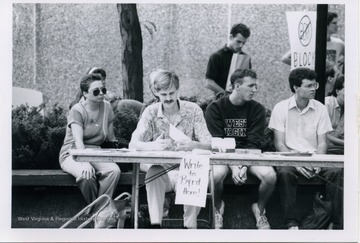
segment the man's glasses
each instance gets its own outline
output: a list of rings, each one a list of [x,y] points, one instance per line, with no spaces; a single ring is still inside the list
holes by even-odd
[[[314,82],[314,83],[303,86],[305,88],[310,89],[315,88],[315,90],[319,88],[319,83],[318,82]]]
[[[96,88],[92,90],[89,90],[89,92],[93,91],[92,92],[94,96],[98,96],[100,93],[101,92],[104,94],[106,94],[107,91],[105,87],[101,87],[103,88],[98,89],[100,88]]]

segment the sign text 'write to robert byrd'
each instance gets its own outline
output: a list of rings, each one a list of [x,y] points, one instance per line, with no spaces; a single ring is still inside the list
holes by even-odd
[[[188,156],[183,158],[180,165],[178,181],[177,180],[176,195],[175,204],[183,204],[197,206],[201,207],[205,207],[206,203],[206,199],[209,173],[209,158],[204,156]]]

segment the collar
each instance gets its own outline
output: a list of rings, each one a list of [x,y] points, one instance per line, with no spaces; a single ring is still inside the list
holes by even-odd
[[[158,110],[157,117],[160,118],[164,118],[164,116],[162,108],[162,103],[160,102],[158,102],[157,106]],[[177,99],[177,103],[179,104],[179,111],[181,116],[185,115],[184,114],[182,107],[183,107],[184,101],[183,101],[179,99]]]
[[[228,47],[226,43],[223,49],[223,51],[227,52],[236,53],[234,52],[230,49]],[[240,54],[245,54],[242,49],[241,52],[237,53]]]
[[[295,108],[298,110],[299,110],[296,103],[295,96],[294,94],[293,96],[289,98],[289,110]],[[308,103],[307,107],[304,108],[302,112],[306,112],[308,109],[312,109],[315,110],[315,105],[313,99],[310,99]]]

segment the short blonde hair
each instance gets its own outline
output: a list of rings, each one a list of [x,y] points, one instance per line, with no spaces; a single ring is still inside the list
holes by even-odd
[[[160,69],[159,69],[155,71],[153,71],[150,75],[150,88],[153,93],[158,92],[161,90],[165,90],[169,89],[173,84],[177,90],[179,87],[179,79],[177,75],[174,72]]]

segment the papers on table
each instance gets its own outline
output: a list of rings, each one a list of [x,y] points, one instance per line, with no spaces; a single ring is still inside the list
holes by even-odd
[[[281,155],[286,156],[311,156],[314,154],[310,152],[301,152],[295,151],[291,151],[289,152],[264,152],[263,154]]]
[[[171,138],[177,142],[186,141],[190,141],[191,139],[187,136],[180,130],[175,127],[174,125],[170,124],[169,135]]]

